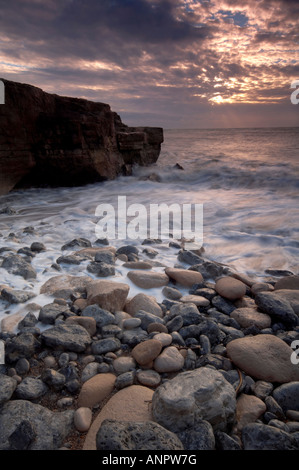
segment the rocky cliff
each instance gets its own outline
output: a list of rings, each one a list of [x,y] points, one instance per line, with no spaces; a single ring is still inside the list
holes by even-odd
[[[122,123],[121,119],[107,104],[46,93],[40,89],[30,85],[13,82],[1,79],[5,86],[5,104],[0,104],[0,194],[4,194],[16,188],[45,185],[54,186],[69,186],[80,185],[114,178],[121,174],[130,175],[133,164],[149,165],[157,161],[163,140],[163,132],[162,128],[146,127],[129,127]]]

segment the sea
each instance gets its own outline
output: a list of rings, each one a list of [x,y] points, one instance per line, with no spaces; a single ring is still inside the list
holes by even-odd
[[[150,206],[163,204],[169,207],[173,204],[202,207],[202,241],[205,258],[226,264],[241,273],[261,281],[268,276],[267,269],[286,270],[299,274],[299,128],[282,128],[194,129],[164,129],[164,141],[158,161],[150,167],[135,167],[131,176],[121,176],[114,180],[79,187],[35,188],[14,191],[0,198],[0,248],[7,247],[17,250],[37,240],[45,244],[47,250],[36,255],[31,262],[37,273],[37,280],[27,281],[20,277],[12,275],[0,267],[0,283],[16,289],[33,290],[38,296],[33,300],[41,305],[50,301],[46,297],[38,295],[40,286],[48,279],[57,274],[87,275],[87,261],[77,265],[62,265],[62,273],[54,272],[51,266],[62,253],[61,246],[76,238],[86,238],[94,245],[99,236],[99,207],[114,208],[117,217],[119,197],[125,198],[127,207],[136,208],[135,203],[147,208],[147,221]],[[177,266],[178,248],[169,245],[171,235],[162,239],[162,244],[149,246],[159,252],[157,259],[166,266]],[[138,238],[138,228],[134,239],[128,237],[118,238],[117,229],[114,239],[109,238],[109,243],[117,248],[122,245],[133,244],[142,252],[146,246],[142,244],[144,237]],[[116,276],[111,280],[124,281],[130,284],[130,297],[139,291],[126,277],[127,271],[118,260]],[[148,293],[162,299],[160,290],[150,289]],[[0,320],[6,306],[0,306]],[[152,269],[159,271],[165,268],[157,266]],[[134,221],[131,214],[126,223]],[[10,307],[9,312],[13,311],[18,307]],[[147,222],[140,219],[140,225]]]

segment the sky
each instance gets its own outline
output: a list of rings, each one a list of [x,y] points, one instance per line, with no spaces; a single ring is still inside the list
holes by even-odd
[[[299,78],[299,0],[35,0],[11,0],[0,4],[0,77],[37,86],[50,93],[88,99],[109,104],[121,117],[125,124],[133,126],[159,126],[167,128],[277,127],[299,126],[299,105],[291,104],[291,83]]]

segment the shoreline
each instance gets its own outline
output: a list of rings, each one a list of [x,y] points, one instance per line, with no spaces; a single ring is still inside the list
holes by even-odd
[[[116,248],[109,245],[94,245],[78,238],[61,251],[61,259],[57,264],[59,271],[45,282],[40,291],[52,301],[24,315],[18,332],[0,332],[0,340],[5,341],[6,365],[0,365],[1,402],[0,413],[1,433],[0,448],[26,449],[51,448],[81,449],[90,445],[90,435],[101,420],[101,412],[106,420],[113,415],[114,423],[104,421],[101,436],[109,434],[109,439],[98,438],[98,445],[103,450],[123,449],[125,436],[130,436],[132,446],[148,445],[149,434],[153,442],[151,449],[178,450],[220,449],[275,448],[299,448],[299,406],[295,399],[299,381],[299,365],[291,362],[291,355],[296,362],[296,350],[290,345],[299,338],[298,316],[299,294],[298,276],[294,273],[269,271],[269,279],[259,282],[237,273],[228,267],[204,258],[204,254],[185,250],[174,239],[172,248],[177,250],[177,265],[166,267],[159,260],[160,251],[158,240],[145,240],[142,252],[131,244]],[[4,268],[30,277],[32,254],[47,248],[33,243],[26,253],[2,252]],[[52,429],[53,436],[43,443],[39,414],[44,411],[49,431],[54,409],[61,417],[60,429]],[[24,292],[1,286],[1,300],[12,306],[14,302],[24,303]],[[119,407],[118,398],[135,393],[137,405],[141,392],[141,405],[125,416],[126,410]],[[68,263],[74,263],[72,268],[84,261],[93,277],[68,274]],[[129,282],[111,280],[118,262],[126,266]],[[201,395],[205,397],[202,404],[197,403],[198,415],[187,405],[183,412],[176,408],[180,402],[190,403]],[[136,443],[132,436],[141,417],[150,426],[137,429],[144,440]],[[9,418],[13,409],[19,406],[19,418],[15,421]],[[259,442],[257,435],[261,428],[265,434],[264,442]],[[224,397],[213,389],[219,381]],[[190,384],[187,390],[180,390],[180,381]],[[293,399],[292,405],[286,398],[286,386]],[[162,294],[157,301],[152,295],[152,289]],[[166,404],[168,399],[172,401],[171,417]],[[130,432],[123,423],[132,420]],[[150,396],[144,404],[142,397],[145,392]],[[130,289],[133,283],[137,288],[132,296]],[[215,414],[206,414],[210,405]],[[28,412],[32,426],[28,426]],[[34,305],[34,297],[29,301]]]

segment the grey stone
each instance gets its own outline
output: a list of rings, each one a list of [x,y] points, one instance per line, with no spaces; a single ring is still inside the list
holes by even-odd
[[[26,280],[35,279],[37,275],[35,270],[34,269],[22,256],[13,254],[6,257],[5,257],[1,266],[1,267],[5,269],[10,273],[15,275],[19,275],[25,279]]]
[[[268,396],[270,395],[273,389],[273,385],[272,383],[260,380],[259,380],[257,381],[256,381],[254,386],[252,389],[254,394],[259,398],[263,400]]]
[[[212,305],[221,312],[227,315],[230,315],[235,308],[236,308],[234,304],[230,300],[226,299],[225,299],[219,295],[217,295],[213,297],[211,301]]]
[[[122,333],[122,329],[118,326],[114,324],[106,324],[108,325],[104,325],[101,329],[102,338],[106,338],[112,336],[117,336]]]
[[[156,315],[153,314],[142,310],[140,310],[133,316],[136,318],[140,318],[141,322],[141,328],[145,330],[147,330],[148,325],[151,323],[159,323],[164,324],[164,320]]]
[[[278,418],[279,419],[284,420],[285,418],[285,414],[282,408],[273,397],[274,396],[267,396],[264,401],[267,407],[267,409],[269,413],[273,414],[273,416]]]
[[[33,242],[30,247],[30,249],[31,251],[39,253],[43,251],[46,251],[46,248],[44,244],[40,242]]]
[[[223,369],[224,365],[224,360],[223,356],[217,354],[211,353],[212,354],[201,355],[196,361],[196,368],[208,366],[212,366],[216,369]]]
[[[5,344],[5,357],[8,362],[14,362],[21,358],[30,358],[37,352],[41,345],[39,340],[31,333],[27,332],[21,332],[19,335],[15,336],[10,340],[7,340]]]
[[[292,410],[299,411],[299,402],[298,398],[299,394],[299,381],[295,381],[297,382],[292,382],[283,384],[277,387],[273,392],[273,396],[276,401],[281,407],[284,411],[288,410]]]
[[[117,249],[116,254],[116,255],[123,254],[127,255],[131,254],[135,254],[138,255],[139,251],[135,246],[131,245],[126,245]]]
[[[240,329],[240,326],[236,320],[228,315],[224,313],[220,312],[215,308],[212,308],[208,310],[208,312],[209,318],[213,319],[223,325],[230,326],[237,329]]]
[[[238,441],[230,436],[226,433],[222,431],[217,431],[214,433],[216,444],[216,449],[219,450],[241,450],[242,448]]]
[[[82,372],[81,379],[83,383],[85,382],[97,374],[98,374],[99,364],[100,363],[95,362],[91,362],[85,366]]]
[[[121,389],[131,385],[133,385],[135,376],[135,371],[127,371],[117,376],[115,383],[115,387],[118,389]]]
[[[93,317],[95,319],[97,327],[100,328],[104,326],[105,325],[112,324],[116,324],[116,319],[114,315],[110,312],[107,310],[101,308],[96,304],[92,304],[82,310],[81,316]]]
[[[109,265],[113,265],[115,261],[115,254],[108,250],[106,251],[102,251],[95,253],[95,261],[100,263],[104,263]]]
[[[0,437],[0,450],[15,450],[18,442],[24,442],[22,450],[57,450],[64,440],[71,431],[73,424],[73,416],[74,412],[70,410],[62,412],[53,412],[42,406],[26,400],[13,400],[4,404],[0,410],[0,426],[1,430]],[[28,426],[24,426],[24,420],[30,423],[31,431]],[[30,437],[26,440],[26,432]],[[21,434],[16,440],[16,435]]]
[[[36,433],[33,424],[28,420],[22,420],[19,424],[14,431],[9,437],[9,442],[11,450],[27,450],[32,441],[36,440]]]
[[[41,333],[41,338],[44,343],[47,346],[58,349],[68,351],[79,352],[84,352],[89,344],[92,342],[90,336],[85,328],[81,326],[76,324],[69,323],[67,324],[61,324],[53,327],[46,330]]]
[[[30,365],[29,361],[25,358],[20,358],[15,365],[16,373],[19,375],[23,375],[27,373],[30,369]]]
[[[175,345],[181,346],[185,347],[186,346],[185,342],[183,338],[180,334],[179,332],[174,331],[171,333],[172,339],[172,344]]]
[[[170,333],[176,331],[180,330],[181,327],[182,329],[184,322],[184,321],[181,315],[178,315],[166,323],[166,326],[168,330]]]
[[[60,354],[58,361],[58,363],[60,367],[64,367],[67,366],[70,360],[70,357],[68,353],[64,352]]]
[[[183,326],[185,326],[197,324],[201,322],[204,318],[202,314],[199,311],[196,305],[192,303],[187,303],[185,304],[177,304],[172,306],[170,310],[170,314],[180,315],[182,317],[183,321]]]
[[[3,288],[1,292],[1,299],[8,302],[8,303],[13,304],[23,303],[34,297],[37,295],[32,292],[20,290],[15,290],[7,288]]]
[[[49,387],[54,389],[55,390],[61,390],[64,386],[66,382],[65,376],[59,372],[53,369],[48,368],[43,371],[41,377],[41,378],[45,384],[46,383]]]
[[[142,250],[142,254],[143,253],[147,256],[152,259],[156,257],[158,255],[158,251],[153,249],[154,248],[146,248]]]
[[[96,245],[104,245],[108,246],[109,245],[109,241],[108,238],[99,238],[101,239],[97,239],[95,242]]]
[[[94,274],[98,277],[103,277],[114,276],[115,274],[115,266],[113,265],[102,262],[97,262],[95,261],[90,263],[87,267],[87,269],[90,273]]]
[[[203,334],[201,334],[199,338],[199,342],[201,349],[201,354],[205,355],[206,354],[210,354],[211,352],[211,344],[208,336]]]
[[[142,341],[146,340],[149,336],[147,332],[142,328],[141,327],[137,327],[129,330],[124,330],[119,336],[119,340],[120,338],[121,342],[127,345],[132,348],[133,348]]]
[[[177,257],[179,261],[191,265],[195,265],[202,262],[202,258],[191,251],[187,250],[180,250]]]
[[[81,386],[77,369],[74,365],[70,364],[66,366],[57,371],[65,377],[65,387],[70,393],[74,394],[80,391]]]
[[[116,338],[111,337],[111,338],[102,339],[97,341],[93,342],[91,347],[92,351],[92,354],[96,355],[101,354],[105,354],[108,352],[112,352],[116,351],[121,348],[121,344],[119,340]]]
[[[33,313],[30,312],[26,314],[26,315],[18,324],[18,329],[21,330],[24,328],[30,327],[34,327],[38,321],[36,317]]]
[[[259,423],[251,423],[243,427],[242,432],[242,441],[244,446],[244,450],[298,450],[298,446],[295,439],[292,436],[292,435],[274,427]]]
[[[76,238],[78,239],[73,239],[73,240],[68,242],[61,247],[61,249],[62,251],[76,247],[91,247],[91,243],[88,239],[82,238]]]
[[[102,422],[96,436],[96,444],[97,450],[182,450],[184,449],[183,445],[177,436],[173,433],[164,428],[157,423],[150,421],[141,422],[119,421],[107,419]]]
[[[207,421],[212,425],[214,430],[220,429],[224,431],[233,423],[236,405],[235,391],[231,384],[228,383],[220,372],[209,367],[202,367],[193,371],[182,372],[174,378],[164,383],[157,388],[154,393],[152,403],[153,418],[163,426],[175,432],[179,432],[195,425],[197,421],[202,419]]]
[[[198,325],[189,325],[181,328],[180,327],[179,333],[184,340],[186,340],[189,338],[194,338],[198,339],[201,333],[200,326]]]
[[[212,298],[216,295],[216,291],[215,290],[211,288],[204,287],[202,288],[191,289],[189,292],[190,294],[197,295],[204,297],[211,301]]]
[[[196,421],[196,425],[181,432],[177,434],[183,445],[185,450],[215,450],[215,439],[212,426],[208,421],[202,420]]]
[[[289,433],[290,431],[288,424],[285,423],[275,418],[270,420],[269,420],[267,424],[270,426],[272,426],[282,430]]]
[[[262,292],[257,294],[255,298],[255,302],[261,311],[268,314],[274,319],[283,323],[288,327],[292,327],[297,326],[298,322],[298,317],[295,313],[288,300],[282,298],[279,294],[271,292]]]
[[[57,258],[56,261],[56,262],[58,265],[63,264],[78,265],[83,261],[85,260],[85,257],[78,255],[75,254],[71,255],[63,255]]]
[[[225,338],[225,334],[214,321],[208,318],[200,323],[198,326],[199,326],[199,335],[204,335],[208,337],[211,345],[211,347],[213,347],[223,342],[224,338]]]
[[[17,387],[15,392],[16,396],[20,399],[29,400],[34,400],[41,397],[42,396],[48,391],[48,387],[46,385],[43,381],[37,378],[33,377],[26,377]]]
[[[205,281],[206,280],[213,280],[221,276],[231,274],[231,269],[227,266],[223,265],[219,263],[208,260],[201,259],[198,263],[199,264],[195,264],[189,269],[199,271],[202,275]]]
[[[124,329],[130,329],[138,327],[141,325],[141,319],[139,318],[128,318],[124,320],[122,325]]]
[[[16,388],[17,384],[17,381],[13,378],[3,374],[0,374],[0,406],[4,403],[10,400],[11,397]]]
[[[191,349],[188,348],[184,363],[184,369],[187,370],[194,370],[196,367],[196,361],[197,357],[195,352]]]
[[[60,305],[56,303],[51,303],[42,307],[40,310],[38,318],[39,321],[45,324],[54,324],[56,319],[59,315],[61,315],[68,310],[68,307],[64,305]]]

